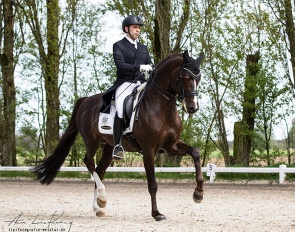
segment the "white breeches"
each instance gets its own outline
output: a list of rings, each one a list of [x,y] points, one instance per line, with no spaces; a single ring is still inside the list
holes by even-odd
[[[141,85],[140,81],[137,81],[137,83],[133,83],[125,82],[116,89],[115,98],[115,100],[116,110],[119,118],[123,118],[123,104],[126,97],[132,93],[133,89],[137,86]]]

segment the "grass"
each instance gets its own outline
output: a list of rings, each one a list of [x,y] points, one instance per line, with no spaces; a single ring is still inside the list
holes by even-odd
[[[262,180],[279,181],[279,173],[217,173],[215,180],[239,181],[246,180],[250,181],[257,180]],[[129,179],[146,180],[146,174],[144,173],[131,172],[117,173],[113,173],[107,172],[105,175],[105,179]],[[157,179],[170,179],[177,180],[186,179],[195,180],[195,173],[165,173],[161,172],[156,174]],[[1,171],[0,176],[2,178],[26,178],[35,179],[34,175],[30,172],[24,171]],[[87,172],[59,172],[57,177],[62,178],[75,179],[73,178],[80,179],[89,179],[91,175]],[[295,174],[286,174],[286,181],[295,181]],[[204,179],[209,181],[209,177],[206,176],[206,173],[203,173]]]
[[[0,177],[3,178],[18,178],[22,177],[29,178],[34,178],[34,176],[31,172],[25,171],[3,171],[1,172],[0,173]]]
[[[107,172],[105,175],[105,179],[139,179],[146,180],[146,174],[144,173],[131,172],[113,173]],[[159,179],[194,179],[195,174],[193,173],[156,173],[156,177]],[[5,178],[23,178],[21,177],[28,178],[35,178],[34,174],[30,172],[26,171],[3,171],[1,172],[0,173],[0,177]],[[91,175],[87,172],[59,172],[57,176],[57,177],[62,178],[72,178],[85,179],[89,179]]]

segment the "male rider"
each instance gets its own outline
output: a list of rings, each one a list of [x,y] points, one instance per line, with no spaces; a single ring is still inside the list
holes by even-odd
[[[145,82],[144,71],[152,71],[152,63],[150,55],[146,46],[138,42],[138,40],[143,22],[138,16],[130,15],[123,20],[122,25],[122,29],[125,34],[125,38],[113,44],[113,56],[117,71],[117,77],[112,87],[105,92],[104,99],[111,95],[115,92],[115,96],[116,114],[114,120],[113,130],[114,142],[113,158],[116,160],[122,159],[124,154],[124,150],[122,146],[123,118],[123,103],[126,96],[130,95],[135,87]]]

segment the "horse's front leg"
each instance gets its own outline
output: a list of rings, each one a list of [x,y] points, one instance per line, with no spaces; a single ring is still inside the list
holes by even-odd
[[[159,212],[157,208],[157,205],[156,196],[158,185],[155,176],[154,160],[154,156],[152,152],[148,153],[147,152],[143,152],[144,156],[143,154],[144,165],[147,177],[148,185],[148,190],[150,194],[151,198],[152,211],[151,214],[153,218],[157,221],[165,220],[167,218]]]
[[[203,199],[204,192],[203,189],[203,183],[204,181],[201,168],[200,155],[200,153],[198,149],[194,147],[191,155],[193,159],[195,164],[196,176],[197,187],[195,189],[193,196],[194,201],[198,203],[200,203]]]
[[[200,153],[198,149],[190,146],[184,143],[184,142],[180,140],[173,146],[165,150],[171,155],[175,155],[182,156],[189,155],[193,158],[195,166],[196,174],[196,178],[197,186],[193,194],[193,198],[195,202],[200,203],[203,199],[204,192],[203,189],[203,183],[204,181],[201,168],[200,157]]]

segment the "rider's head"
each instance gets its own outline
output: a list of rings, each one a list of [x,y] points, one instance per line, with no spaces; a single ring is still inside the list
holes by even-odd
[[[144,25],[142,21],[139,17],[134,15],[130,15],[123,20],[122,24],[122,28],[123,32],[125,32],[131,39],[135,40],[139,37],[141,26],[143,26]]]

